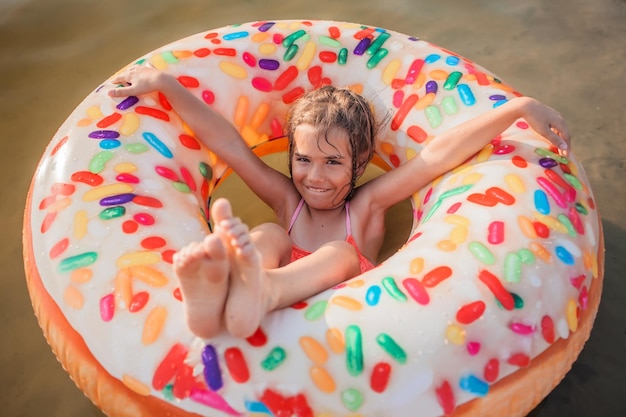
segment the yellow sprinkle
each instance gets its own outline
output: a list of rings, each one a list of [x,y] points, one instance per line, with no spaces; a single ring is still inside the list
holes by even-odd
[[[464,177],[462,183],[464,185],[476,184],[483,176],[483,174],[476,172],[474,172]]]
[[[543,261],[547,263],[551,262],[552,257],[550,253],[540,244],[536,242],[531,242],[530,247],[531,251],[539,258],[543,260]]]
[[[315,366],[310,369],[310,376],[315,385],[323,392],[328,393],[333,393],[336,388],[335,382],[332,377],[325,369],[321,367]]]
[[[438,241],[437,247],[441,250],[447,252],[451,252],[457,249],[455,243],[450,240],[443,240],[439,242]]]
[[[82,239],[86,235],[87,231],[88,218],[86,210],[79,210],[74,217],[74,237],[77,239]]]
[[[275,44],[271,43],[266,43],[259,46],[259,53],[263,55],[273,55],[278,47]]]
[[[329,328],[326,333],[326,340],[332,352],[339,354],[343,352],[345,348],[345,344],[342,332],[335,328]]]
[[[390,85],[392,82],[401,66],[401,61],[397,59],[393,59],[385,68],[382,77],[383,81],[386,85]]]
[[[416,155],[417,157],[417,152],[413,149],[411,148],[407,148],[405,153],[407,161],[413,159]]]
[[[150,387],[144,384],[135,378],[125,373],[122,377],[122,382],[131,390],[139,395],[146,396],[150,395]]]
[[[465,226],[461,225],[457,225],[452,231],[450,235],[450,240],[453,244],[458,245],[462,243],[467,239],[468,233],[468,228]]]
[[[246,125],[242,127],[240,134],[246,143],[249,147],[254,147],[260,143],[261,138],[258,132],[249,125]]]
[[[492,144],[488,144],[480,150],[477,156],[477,162],[484,162],[489,159],[494,149]]]
[[[347,283],[347,286],[353,288],[358,288],[364,286],[365,284],[364,280],[360,279],[355,279],[357,280],[353,280]]]
[[[160,54],[157,54],[150,57],[149,62],[156,68],[160,70],[165,70],[168,66],[167,62],[165,60]]]
[[[251,37],[252,42],[257,43],[263,42],[264,41],[269,38],[270,34],[267,32],[258,32]]]
[[[87,118],[82,118],[84,119],[80,119],[77,123],[77,126],[82,127],[89,126],[92,122],[92,120]]]
[[[137,171],[137,166],[132,163],[128,162],[124,162],[122,163],[116,164],[114,168],[115,172],[120,173],[132,173]]]
[[[49,213],[53,213],[58,212],[68,207],[71,203],[71,198],[67,197],[56,200],[54,203],[53,203],[47,207],[47,212]]]
[[[459,346],[464,344],[465,340],[466,334],[465,330],[461,327],[455,324],[450,324],[446,330],[446,337],[447,341],[455,345]]]
[[[226,74],[234,78],[243,79],[247,78],[247,72],[245,68],[241,66],[231,62],[227,61],[221,61],[219,64],[220,69]]]
[[[129,267],[119,271],[115,278],[114,283],[114,292],[116,303],[121,308],[128,308],[131,302],[133,294],[132,285],[132,278]]]
[[[183,59],[191,57],[193,54],[193,52],[189,50],[182,50],[178,51],[173,51],[172,53],[175,57],[179,59]]]
[[[577,304],[575,300],[571,299],[568,302],[566,309],[566,313],[568,326],[571,332],[575,332],[578,327],[577,308]]]
[[[93,190],[88,191],[83,194],[83,201],[89,202],[99,200],[105,197],[120,194],[133,192],[133,188],[131,185],[124,183],[114,183],[111,184],[92,189]]]
[[[424,265],[424,259],[420,257],[418,257],[411,260],[410,264],[409,271],[412,275],[416,275],[420,274],[423,269]]]
[[[433,93],[427,93],[427,94],[421,97],[414,106],[415,110],[423,110],[430,105],[431,105],[435,98],[435,94]]]
[[[296,67],[301,71],[306,70],[310,65],[312,61],[315,56],[316,48],[316,44],[311,41],[306,43],[301,55],[296,63]]]
[[[328,359],[328,353],[326,350],[318,341],[311,337],[307,336],[304,336],[299,339],[300,346],[305,353],[309,359],[318,365],[323,365]]]
[[[520,229],[524,234],[524,235],[530,239],[534,239],[537,238],[536,231],[534,228],[532,221],[528,218],[524,216],[519,216],[518,219],[518,224],[520,228]]]
[[[103,113],[101,111],[99,107],[94,105],[94,106],[89,107],[86,112],[87,116],[92,120],[99,119],[103,117]]]
[[[350,90],[358,94],[363,94],[363,88],[364,90],[363,84],[359,84],[353,84],[349,86]]]
[[[257,109],[254,114],[250,125],[256,129],[261,125],[266,118],[269,112],[269,108],[270,108],[269,104],[264,102],[265,103],[261,103]]]
[[[504,176],[505,180],[505,181],[511,190],[516,193],[520,194],[525,192],[526,188],[522,180],[518,175],[514,174],[508,174]]]
[[[156,269],[149,266],[141,265],[137,265],[130,268],[130,273],[132,277],[140,280],[151,286],[156,287],[162,287],[166,285],[170,280],[162,273]]]
[[[116,264],[119,269],[140,265],[145,265],[154,264],[160,262],[160,255],[155,252],[142,251],[136,252],[128,253],[119,257]]]
[[[362,309],[362,304],[358,301],[350,297],[344,296],[338,296],[331,298],[331,303],[336,305],[347,309],[356,311]]]
[[[470,224],[470,220],[467,218],[463,216],[455,214],[452,214],[447,216],[444,220],[446,223],[460,225],[464,226],[468,226]]]
[[[93,271],[89,268],[79,268],[72,271],[70,277],[71,281],[82,284],[85,283],[89,282],[92,278],[93,274]]]
[[[560,222],[556,219],[552,217],[536,212],[535,217],[542,223],[543,223],[553,230],[560,233],[567,234],[568,232],[567,228]]]
[[[142,343],[145,345],[149,345],[155,342],[159,337],[165,323],[167,316],[167,309],[161,306],[157,306],[149,313],[146,319],[142,335]]]
[[[84,298],[81,292],[77,288],[72,286],[68,286],[64,292],[64,300],[67,305],[74,309],[81,309],[84,304]]]
[[[243,126],[246,120],[249,106],[249,100],[247,96],[240,96],[237,102],[233,119],[234,123],[238,126]]]
[[[125,136],[129,136],[136,132],[137,128],[138,130],[140,120],[138,115],[135,113],[126,113],[123,117],[123,121],[121,126],[119,130],[120,134]]]

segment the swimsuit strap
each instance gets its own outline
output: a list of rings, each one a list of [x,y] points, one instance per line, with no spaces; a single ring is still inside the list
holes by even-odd
[[[350,203],[348,200],[345,205],[346,215],[346,236],[351,236],[351,222],[349,213]]]
[[[304,200],[302,197],[292,216],[289,227],[287,231],[288,235],[290,233],[292,228],[304,205]]]

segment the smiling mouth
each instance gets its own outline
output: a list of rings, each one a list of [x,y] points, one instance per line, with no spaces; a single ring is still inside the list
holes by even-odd
[[[328,189],[320,188],[313,187],[307,186],[306,189],[311,192],[318,193],[322,193],[328,191]]]

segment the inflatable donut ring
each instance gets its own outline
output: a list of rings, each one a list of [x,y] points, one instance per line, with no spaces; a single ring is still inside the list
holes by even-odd
[[[75,109],[52,139],[36,171],[27,202],[24,227],[25,267],[34,308],[47,340],[74,381],[98,407],[110,416],[415,416],[439,416],[526,415],[566,374],[588,337],[598,308],[603,278],[603,239],[596,204],[583,170],[573,155],[564,158],[521,119],[461,166],[437,179],[412,197],[413,219],[404,246],[373,270],[286,309],[269,314],[253,337],[243,340],[225,334],[210,340],[196,339],[185,326],[180,292],[171,265],[174,252],[211,232],[206,218],[211,197],[229,169],[201,144],[161,94],[112,100],[105,92],[112,87],[110,78]],[[381,165],[391,170],[416,155],[433,136],[521,94],[489,72],[458,55],[417,38],[374,27],[327,21],[270,21],[231,26],[198,34],[155,50],[138,60],[176,75],[180,83],[232,121],[250,147],[262,155],[285,151],[283,127],[286,108],[305,92],[328,83],[349,87],[369,98],[377,115],[392,114],[378,138],[376,152]]]

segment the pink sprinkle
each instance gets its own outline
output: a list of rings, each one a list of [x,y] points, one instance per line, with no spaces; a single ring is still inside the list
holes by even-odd
[[[155,220],[153,216],[147,213],[138,213],[133,216],[134,220],[140,224],[147,226],[154,224]]]
[[[116,178],[119,182],[128,183],[135,183],[135,184],[140,182],[139,178],[131,174],[127,173],[122,173],[118,175],[117,174]]]
[[[104,322],[108,322],[111,321],[114,315],[115,306],[114,299],[114,294],[108,294],[101,298],[100,303],[100,311],[101,317]]]
[[[531,334],[535,332],[535,327],[533,326],[517,322],[515,322],[510,324],[510,329],[514,332],[521,335],[527,335]]]
[[[404,92],[401,90],[399,90],[395,92],[393,96],[393,103],[394,107],[399,108],[404,100]]]
[[[243,415],[235,410],[218,394],[214,392],[205,389],[193,388],[190,396],[192,400],[218,410],[234,416],[238,416]]]
[[[516,126],[521,129],[528,129],[529,127],[529,126],[526,122],[522,121],[518,121],[520,122],[516,123]]]
[[[469,342],[467,345],[467,349],[469,354],[473,356],[479,353],[481,346],[479,342]]]

